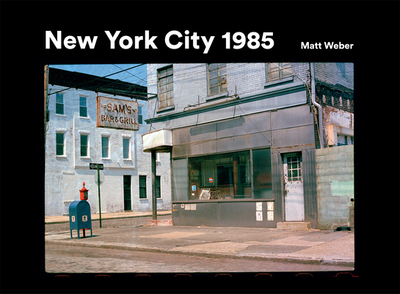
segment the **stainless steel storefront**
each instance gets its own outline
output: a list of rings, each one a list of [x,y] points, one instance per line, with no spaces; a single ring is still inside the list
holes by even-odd
[[[312,227],[317,227],[315,167],[315,153],[314,124],[312,114],[308,105],[303,105],[235,117],[214,122],[172,129],[172,148],[171,152],[173,223],[178,225],[239,226],[262,227],[276,227],[277,222],[288,220],[309,221]]]

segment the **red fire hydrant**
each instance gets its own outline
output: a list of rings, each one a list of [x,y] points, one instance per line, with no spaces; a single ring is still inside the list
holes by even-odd
[[[85,188],[85,182],[83,182],[83,188],[79,190],[80,192],[80,200],[88,200],[88,192],[89,190]]]

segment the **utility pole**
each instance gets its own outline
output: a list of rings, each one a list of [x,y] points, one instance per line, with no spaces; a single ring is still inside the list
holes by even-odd
[[[46,138],[47,126],[47,122],[48,116],[47,118],[48,112],[48,85],[49,69],[48,65],[45,65],[44,68],[44,149],[46,146]]]
[[[98,192],[99,208],[99,220],[100,228],[102,228],[101,211],[101,205],[100,188],[100,171],[99,173],[100,166],[101,165],[97,164],[97,172],[98,188]]]
[[[153,220],[157,220],[157,208],[156,189],[156,150],[151,150],[151,167],[152,173],[151,177],[152,181],[152,218]]]

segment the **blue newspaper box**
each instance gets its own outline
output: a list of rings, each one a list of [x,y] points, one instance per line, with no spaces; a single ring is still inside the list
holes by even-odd
[[[92,229],[91,218],[90,207],[89,203],[85,200],[80,200],[82,201],[74,201],[70,204],[69,209],[70,231],[71,239],[73,238],[72,235],[72,230],[77,230],[77,238],[80,239],[80,230],[83,230],[83,237],[85,237],[85,231],[86,229],[90,229],[90,236],[92,236]]]

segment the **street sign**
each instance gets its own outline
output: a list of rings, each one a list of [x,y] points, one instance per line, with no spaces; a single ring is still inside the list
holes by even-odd
[[[100,170],[104,170],[104,164],[90,163],[89,166],[90,169],[95,169],[95,170],[99,169]]]
[[[100,176],[100,170],[104,170],[104,164],[98,163],[89,163],[89,168],[92,170],[97,170],[97,181],[98,189],[99,207],[99,214],[100,228],[102,228],[101,211],[101,205],[100,190],[100,186],[103,181],[105,180],[101,181]]]

